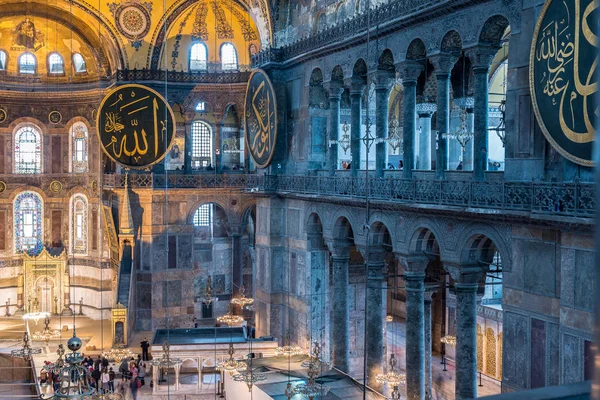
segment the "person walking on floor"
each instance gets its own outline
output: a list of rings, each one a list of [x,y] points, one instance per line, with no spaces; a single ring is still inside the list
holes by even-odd
[[[101,376],[102,389],[102,393],[109,393],[109,388],[110,376],[107,370],[105,369],[103,369]]]
[[[109,375],[109,391],[110,393],[114,393],[115,388],[114,385],[115,374],[112,367],[111,366],[108,373]]]
[[[145,385],[145,375],[146,377],[145,363],[141,362],[139,365],[138,370],[138,379],[139,379],[141,383],[140,387]]]
[[[126,381],[128,379],[129,375],[129,367],[128,360],[124,359],[121,362],[119,369],[119,371],[122,375],[122,382]]]

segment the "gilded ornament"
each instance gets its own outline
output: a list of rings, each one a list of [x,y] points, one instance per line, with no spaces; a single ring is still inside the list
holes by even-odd
[[[592,151],[596,127],[597,91],[598,39],[593,29],[598,26],[598,2],[591,0],[577,0],[569,1],[547,0],[543,7],[534,32],[530,55],[529,81],[533,107],[538,122],[543,133],[552,146],[565,157],[575,163],[586,166],[593,166]]]
[[[149,167],[159,162],[165,157],[173,143],[175,135],[175,119],[172,109],[163,97],[157,92],[145,86],[134,84],[127,84],[114,89],[106,95],[100,105],[96,123],[97,133],[104,153],[114,161],[127,168],[134,168],[141,169]]]
[[[6,183],[4,181],[0,181],[0,193],[4,192],[6,189]]]
[[[54,110],[49,113],[48,118],[49,122],[53,124],[57,124],[61,122],[62,120],[62,114],[58,111]]]
[[[112,3],[108,4],[109,8],[115,19],[115,23],[119,32],[130,41],[131,46],[137,50],[141,47],[143,40],[148,33],[150,29],[152,6],[151,2],[127,2],[122,4]]]
[[[5,122],[7,119],[7,112],[4,108],[0,108],[0,123]]]
[[[62,183],[56,180],[55,180],[51,182],[49,186],[50,191],[54,193],[60,193],[62,190]]]
[[[270,163],[276,150],[277,130],[277,117],[276,113],[277,107],[274,88],[266,73],[260,69],[256,69],[251,75],[247,87],[245,103],[245,139],[251,155],[256,165],[261,168],[267,167]]]

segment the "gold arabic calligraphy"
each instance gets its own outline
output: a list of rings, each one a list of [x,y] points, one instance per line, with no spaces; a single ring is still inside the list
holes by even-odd
[[[598,57],[596,56],[585,77],[585,82],[581,82],[581,58],[584,54],[580,41],[582,35],[590,46],[598,47],[598,38],[591,30],[587,19],[593,11],[599,7],[600,0],[594,0],[589,3],[581,15],[581,0],[574,0],[574,21],[570,21],[570,15],[568,5],[563,1],[566,12],[566,18],[560,18],[546,24],[540,29],[541,36],[536,43],[535,59],[536,63],[546,63],[540,81],[543,85],[543,94],[551,98],[552,105],[556,105],[558,96],[558,107],[560,127],[567,138],[576,143],[587,143],[594,140],[595,132],[588,110],[588,99],[598,90],[598,83],[593,81],[598,63]],[[575,127],[576,121],[580,121],[580,114],[583,110],[584,131],[577,131]],[[583,107],[572,104],[580,98],[582,99]],[[572,74],[567,73],[568,64],[572,64]]]
[[[134,130],[130,133],[126,132],[121,136],[120,143],[116,135],[112,135],[109,143],[105,144],[105,148],[112,151],[113,156],[118,159],[124,155],[128,157],[133,157],[136,162],[149,151],[148,134],[143,126],[138,132],[139,122],[137,118],[131,118],[129,117],[152,107],[152,123],[153,131],[151,137],[154,137],[154,158],[158,158],[160,140],[164,138],[167,128],[164,120],[160,120],[161,128],[159,133],[159,120],[158,115],[159,105],[156,97],[152,98],[151,104],[147,104],[150,99],[150,94],[136,99],[136,93],[132,90],[129,96],[131,99],[127,102],[124,100],[123,93],[119,93],[116,100],[108,106],[111,108],[118,106],[118,111],[106,111],[104,129],[105,133],[122,133],[127,127],[122,121],[121,112],[127,115],[129,124]],[[130,137],[129,143],[134,143],[134,147],[128,148],[128,137]]]
[[[262,158],[265,152],[269,153],[271,150],[271,146],[270,135],[272,127],[271,119],[273,115],[271,111],[271,102],[270,93],[263,80],[256,89],[252,98],[252,107],[256,121],[258,122],[258,125],[254,125],[255,131],[252,140],[252,147],[256,154],[257,158]]]

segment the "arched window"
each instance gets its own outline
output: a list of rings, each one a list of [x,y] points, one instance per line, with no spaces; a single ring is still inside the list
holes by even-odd
[[[196,227],[208,227],[212,224],[213,206],[212,204],[202,204],[196,211],[193,218],[193,225]]]
[[[7,54],[5,51],[1,50],[0,51],[0,71],[5,71],[7,67]]]
[[[16,197],[14,201],[14,223],[15,253],[30,252],[37,254],[41,249],[43,241],[42,229],[43,215],[42,199],[37,193],[31,192],[23,192]]]
[[[83,73],[87,72],[86,64],[84,59],[82,55],[79,53],[74,53],[73,56],[73,62],[74,68],[76,73]]]
[[[19,58],[19,72],[22,74],[35,74],[36,70],[36,60],[34,55],[30,53],[23,53]]]
[[[221,65],[223,71],[230,71],[238,69],[238,62],[236,49],[232,43],[224,43],[221,47]]]
[[[88,135],[86,126],[82,123],[79,122],[74,124],[71,129],[72,151],[72,172],[79,173],[84,173],[88,171]]]
[[[63,59],[61,55],[55,52],[50,54],[48,57],[48,70],[49,74],[63,74],[64,72],[64,63]]]
[[[190,59],[189,68],[190,72],[198,72],[207,70],[207,49],[204,43],[195,43],[190,50]]]
[[[77,194],[72,197],[71,204],[71,221],[70,225],[71,241],[71,252],[74,254],[87,254],[87,240],[88,236],[87,231],[88,221],[88,205],[87,198],[81,194]]]
[[[194,168],[207,167],[212,164],[212,140],[210,127],[204,121],[193,121],[191,132],[192,142],[192,165]]]
[[[14,161],[14,172],[20,174],[34,174],[41,173],[41,136],[38,130],[32,126],[26,126],[19,129],[15,134]]]

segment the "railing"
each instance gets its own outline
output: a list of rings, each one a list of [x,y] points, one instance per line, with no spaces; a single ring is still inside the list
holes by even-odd
[[[196,73],[192,72],[140,69],[122,70],[117,71],[117,81],[164,81],[166,80],[171,83],[190,83],[194,84],[207,83],[230,84],[235,83],[244,83],[248,81],[250,75],[250,71],[214,72],[200,72]]]
[[[247,175],[243,174],[207,174],[194,174],[190,175],[174,174],[168,174],[165,181],[165,175],[159,174],[129,174],[129,186],[137,188],[145,188],[164,189],[165,187],[172,188],[245,188]],[[104,174],[103,184],[105,188],[123,188],[125,183],[125,175],[119,174]]]
[[[421,11],[439,6],[446,6],[455,8],[468,3],[462,0],[393,0],[373,8],[370,13],[370,26],[368,20],[369,16],[364,12],[352,18],[327,28],[279,49],[267,48],[252,56],[252,66],[259,66],[274,62],[281,62],[349,38],[366,33],[368,26],[377,27],[383,24],[410,17]],[[415,18],[410,18],[414,23],[419,21]]]
[[[595,211],[595,185],[591,183],[574,182],[568,183],[486,181],[409,180],[397,178],[385,178],[381,179],[371,178],[369,182],[371,199],[381,201],[389,201],[397,203],[443,205],[479,209],[494,209],[540,213],[565,216],[592,217]],[[282,192],[355,198],[365,198],[367,185],[365,178],[304,176],[246,175],[246,189],[253,191]]]

